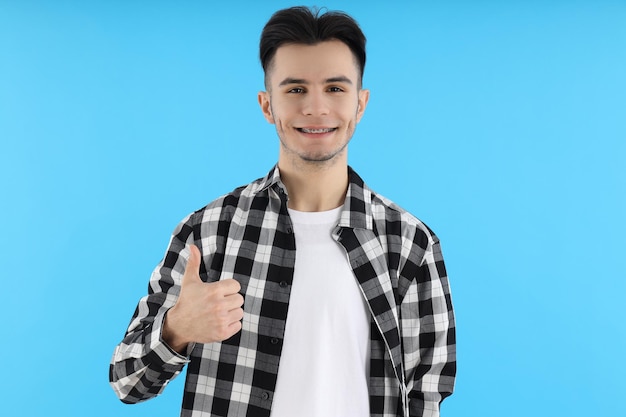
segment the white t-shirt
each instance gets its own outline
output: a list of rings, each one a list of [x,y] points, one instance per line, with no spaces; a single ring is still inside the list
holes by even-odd
[[[271,415],[273,417],[365,417],[370,415],[368,385],[370,321],[370,312],[350,266],[344,249],[332,238],[331,233],[337,224],[342,207],[330,211],[320,212],[300,212],[289,209],[296,241],[296,256],[294,278],[291,292],[285,333]]]

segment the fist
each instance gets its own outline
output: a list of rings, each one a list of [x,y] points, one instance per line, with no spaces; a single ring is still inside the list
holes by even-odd
[[[172,348],[181,354],[190,342],[205,343],[219,342],[228,339],[241,330],[243,314],[243,296],[238,292],[242,289],[240,285],[235,279],[228,279],[210,283],[205,283],[200,279],[199,272],[201,257],[200,251],[195,245],[191,245],[189,259],[181,283],[180,295],[175,305],[168,311],[163,328],[163,339]]]

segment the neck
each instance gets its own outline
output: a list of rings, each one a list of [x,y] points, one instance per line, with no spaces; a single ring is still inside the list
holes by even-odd
[[[344,204],[345,197],[348,185],[348,176],[347,163],[338,161],[331,164],[321,164],[298,163],[279,161],[279,168],[282,181],[287,189],[289,197],[289,208],[300,211],[311,212],[327,211],[339,207]]]

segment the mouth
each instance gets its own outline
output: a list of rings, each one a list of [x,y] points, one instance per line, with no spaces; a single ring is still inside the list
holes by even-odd
[[[337,130],[337,128],[296,128],[299,132],[309,134],[323,134],[333,132]]]

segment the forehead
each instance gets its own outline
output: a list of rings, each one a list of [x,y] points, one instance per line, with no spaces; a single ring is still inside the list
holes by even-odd
[[[270,76],[272,84],[279,83],[282,79],[289,77],[314,81],[339,76],[346,76],[356,84],[358,77],[358,66],[355,56],[347,45],[341,41],[331,40],[312,45],[300,44],[286,44],[279,47],[276,51],[271,67]]]

